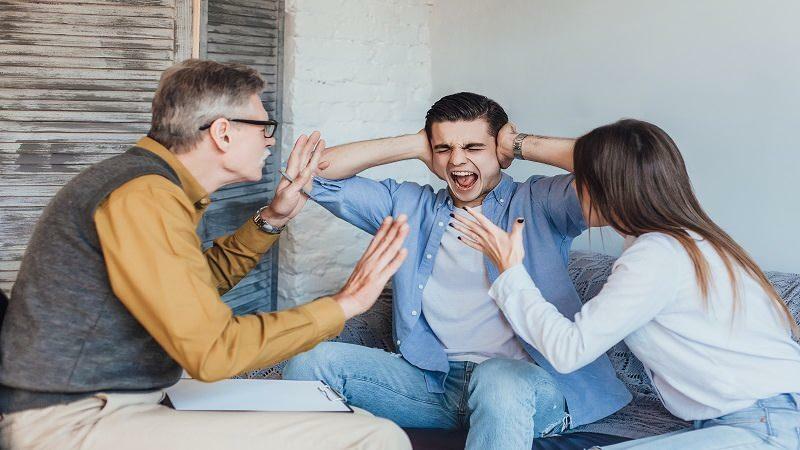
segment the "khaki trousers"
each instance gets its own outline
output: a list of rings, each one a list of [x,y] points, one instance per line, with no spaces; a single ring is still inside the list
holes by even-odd
[[[402,430],[392,422],[359,410],[354,414],[344,413],[294,413],[177,411],[159,404],[163,397],[163,392],[144,394],[104,394],[67,404],[9,414],[0,418],[0,448],[11,450],[45,449],[70,450],[127,450],[166,449],[177,450],[234,449],[238,450],[257,449],[411,449],[409,439]]]

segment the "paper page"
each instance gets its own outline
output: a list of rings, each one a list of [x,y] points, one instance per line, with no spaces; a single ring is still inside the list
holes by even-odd
[[[233,379],[207,383],[192,379],[181,379],[178,383],[165,390],[176,410],[225,411],[309,412],[353,412],[345,402],[331,389],[320,381],[306,381],[247,379]]]

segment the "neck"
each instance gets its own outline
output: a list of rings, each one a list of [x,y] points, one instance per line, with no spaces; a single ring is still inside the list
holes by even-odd
[[[214,160],[214,155],[210,152],[205,151],[201,148],[196,148],[186,152],[174,155],[192,175],[207,193],[211,194],[229,182],[224,179],[224,174],[220,171],[218,162]]]
[[[470,201],[463,201],[459,199],[453,195],[452,191],[450,191],[451,198],[453,199],[453,203],[456,208],[471,207],[475,207],[481,205],[488,194],[488,191],[482,194],[478,197]]]

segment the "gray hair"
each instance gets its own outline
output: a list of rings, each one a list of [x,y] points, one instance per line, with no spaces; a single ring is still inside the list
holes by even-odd
[[[190,150],[202,140],[202,133],[199,128],[221,117],[229,117],[245,106],[253,94],[261,94],[266,83],[255,69],[239,64],[217,62],[205,60],[189,59],[173,66],[164,71],[152,103],[152,115],[151,126],[148,136],[160,143],[175,153],[183,153]]]

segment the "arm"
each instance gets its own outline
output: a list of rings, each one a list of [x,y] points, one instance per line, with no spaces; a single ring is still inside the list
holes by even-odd
[[[428,141],[423,129],[420,133],[387,138],[351,143],[333,147],[324,152],[318,173],[323,177],[334,180],[348,178],[372,167],[409,159],[420,159],[430,167],[430,153]]]
[[[517,334],[537,349],[560,373],[567,373],[577,370],[590,363],[626,337],[650,321],[675,297],[675,264],[663,264],[663,258],[659,261],[659,257],[670,257],[668,250],[647,248],[639,244],[638,248],[631,248],[615,265],[611,275],[599,294],[584,305],[571,321],[565,317],[551,303],[547,302],[528,274],[523,265],[519,264],[504,272],[495,282],[490,290],[490,295],[496,302]]]
[[[117,297],[167,353],[195,378],[206,381],[224,379],[249,370],[277,363],[335,336],[341,331],[345,320],[369,308],[388,279],[401,264],[405,254],[401,249],[403,239],[408,231],[402,220],[384,226],[380,239],[376,236],[377,244],[371,245],[367,263],[360,265],[343,290],[333,297],[325,297],[292,309],[234,317],[230,308],[220,299],[212,274],[202,253],[192,217],[193,206],[178,187],[157,176],[139,178],[114,191],[95,213],[95,221],[111,284]]]
[[[522,156],[524,160],[541,163],[553,166],[572,172],[574,168],[573,159],[573,154],[575,139],[544,136],[530,134],[522,140]],[[514,140],[519,134],[514,124],[509,122],[499,131],[497,139],[497,146],[498,158],[503,168],[509,167],[514,158],[513,147]]]
[[[497,303],[517,335],[537,349],[560,373],[570,373],[590,363],[617,343],[655,317],[675,297],[680,261],[675,258],[675,251],[662,243],[651,241],[638,241],[618,259],[608,280],[599,294],[584,305],[572,320],[565,317],[544,298],[522,264],[524,250],[521,233],[524,223],[517,221],[509,234],[493,224],[480,213],[468,209],[475,221],[457,217],[456,229],[463,233],[462,242],[486,254],[498,268],[501,274],[491,287],[489,294]]]
[[[569,172],[574,172],[574,153],[575,139],[544,136],[530,134],[522,140],[522,156],[524,160],[541,163],[560,168]],[[509,122],[499,131],[497,139],[497,152],[501,167],[508,168],[514,159],[513,144],[514,140],[518,135],[515,124]],[[608,225],[607,221],[596,213],[590,214],[589,203],[585,201],[580,205],[586,226],[591,227],[600,227]],[[578,195],[574,181],[570,184],[572,191],[570,195]]]

